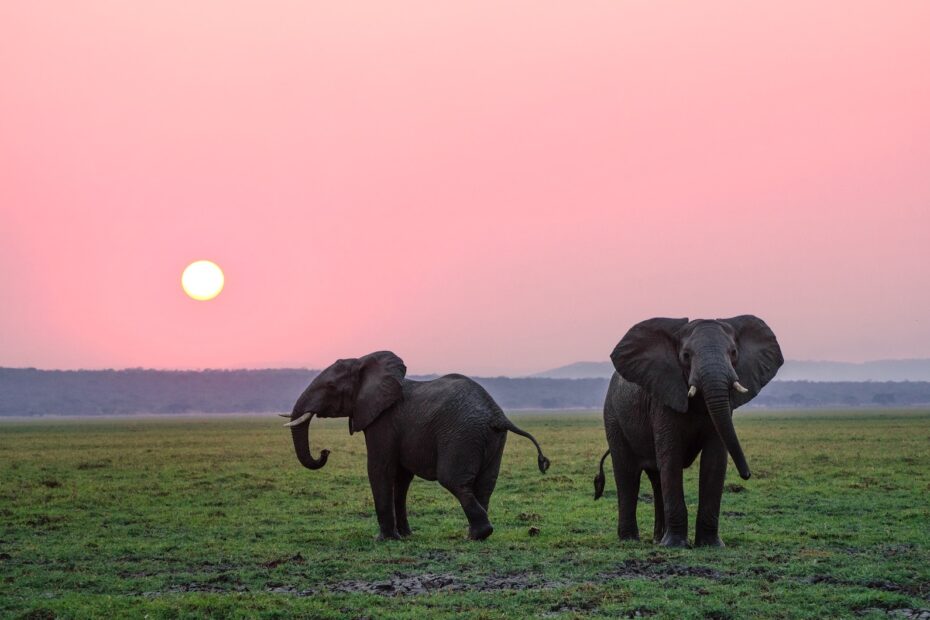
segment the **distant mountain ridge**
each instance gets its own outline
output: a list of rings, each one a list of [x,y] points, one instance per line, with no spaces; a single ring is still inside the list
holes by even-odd
[[[877,382],[898,381],[930,381],[930,359],[904,359],[900,360],[880,360],[858,363],[823,361],[806,361],[788,360],[775,377],[775,381],[850,382],[873,381]],[[534,378],[572,379],[591,378],[609,378],[614,371],[613,366],[608,360],[604,362],[578,362],[530,375]]]

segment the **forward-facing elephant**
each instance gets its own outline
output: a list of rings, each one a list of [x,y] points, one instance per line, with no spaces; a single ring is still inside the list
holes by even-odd
[[[653,318],[632,326],[613,351],[611,359],[616,370],[610,381],[604,408],[604,420],[609,449],[601,459],[599,472],[595,479],[595,500],[602,495],[605,481],[603,467],[606,456],[611,454],[618,498],[618,534],[621,539],[639,539],[636,511],[641,475],[644,470],[652,483],[655,512],[654,540],[667,547],[688,547],[687,515],[682,482],[683,471],[701,454],[695,545],[723,546],[717,530],[728,452],[744,481],[751,475],[732,422],[733,409],[750,401],[774,376],[784,360],[775,336],[763,320],[749,314],[728,319],[700,320]]]
[[[487,538],[494,531],[487,514],[490,497],[495,487],[508,431],[529,438],[538,450],[538,468],[544,473],[550,466],[536,439],[513,424],[486,391],[473,380],[458,374],[446,375],[430,381],[414,381],[405,378],[406,368],[402,360],[392,352],[380,351],[355,359],[341,359],[322,371],[310,384],[296,402],[286,426],[290,427],[297,458],[305,467],[316,470],[324,466],[330,452],[323,449],[319,459],[312,458],[309,442],[309,425],[313,415],[324,418],[348,417],[350,434],[362,430],[366,441],[368,474],[380,529],[379,539],[396,539],[410,535],[406,506],[406,495],[413,476],[437,481],[459,500],[469,522],[468,538],[479,540]]]

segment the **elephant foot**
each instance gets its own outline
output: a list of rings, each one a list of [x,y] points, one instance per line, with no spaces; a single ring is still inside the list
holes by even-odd
[[[409,537],[413,534],[409,526],[398,526],[397,530],[401,538],[405,538]]]
[[[695,539],[695,547],[711,547],[724,548],[725,545],[718,535],[714,534],[715,535],[697,535]]]
[[[659,544],[664,547],[675,548],[686,548],[690,547],[687,537],[677,534],[666,532]]]
[[[493,532],[493,526],[489,523],[484,524],[476,527],[470,525],[468,532],[468,538],[472,540],[486,540]]]
[[[664,535],[665,529],[663,524],[656,524],[654,528],[653,543],[658,544],[660,543]]]
[[[389,533],[381,532],[376,536],[376,541],[395,540],[401,540],[402,538],[399,532],[395,529],[394,531]]]
[[[618,531],[618,536],[621,541],[639,541],[640,539],[639,533],[636,531],[630,532]]]

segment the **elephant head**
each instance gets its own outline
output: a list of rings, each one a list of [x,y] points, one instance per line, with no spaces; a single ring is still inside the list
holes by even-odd
[[[380,414],[402,398],[402,382],[407,370],[403,361],[392,352],[380,351],[358,358],[338,360],[315,377],[296,402],[290,415],[291,421],[284,425],[290,428],[296,454],[301,464],[310,469],[318,469],[324,466],[330,452],[323,449],[319,459],[314,459],[310,451],[309,438],[309,424],[314,416],[325,418],[348,417],[350,433],[365,430]]]
[[[752,315],[742,315],[730,319],[702,320],[655,318],[644,321],[632,327],[614,349],[611,359],[618,373],[625,379],[637,384],[665,405],[683,413],[689,410],[689,399],[700,393],[715,427],[743,479],[748,479],[751,475],[732,423],[732,410],[749,401],[772,379],[784,361],[774,334],[764,321]]]

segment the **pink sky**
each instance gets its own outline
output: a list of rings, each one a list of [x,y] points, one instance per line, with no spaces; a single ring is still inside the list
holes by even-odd
[[[402,356],[412,372],[523,373],[581,360],[603,360],[631,323],[653,316],[713,317],[755,313],[772,325],[788,358],[849,360],[930,356],[930,3],[926,2],[427,2],[2,2],[0,17],[0,365],[52,368],[314,366],[388,347]],[[183,266],[200,257],[216,261],[226,271],[226,290],[212,302],[194,302],[178,286]]]

